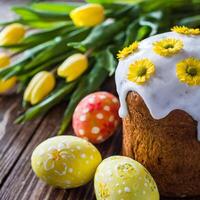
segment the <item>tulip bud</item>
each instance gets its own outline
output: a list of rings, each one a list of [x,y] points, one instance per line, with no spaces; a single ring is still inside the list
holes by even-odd
[[[79,27],[89,27],[94,26],[101,23],[104,19],[104,7],[99,4],[88,4],[83,6],[82,6],[75,9],[71,11],[70,16],[74,24]]]
[[[86,55],[78,53],[67,58],[60,66],[57,71],[58,76],[66,78],[67,83],[68,82],[72,81],[76,79],[85,72],[88,67],[88,60]]]
[[[13,88],[16,83],[17,80],[16,77],[12,77],[12,78],[5,80],[0,80],[0,92],[1,94],[6,92]]]
[[[16,77],[12,77],[12,78],[5,80],[0,80],[0,93],[4,93],[11,89],[16,83],[17,80]],[[5,53],[0,53],[0,68],[4,68],[8,66],[10,63],[10,57]]]
[[[2,30],[0,34],[0,45],[7,45],[16,44],[24,37],[25,33],[25,27],[23,25],[19,24],[13,24],[9,25]]]
[[[10,63],[10,56],[9,58],[8,54],[4,53],[0,53],[0,68],[3,68],[9,65]]]
[[[31,103],[32,105],[36,104],[42,100],[52,91],[55,86],[55,78],[53,74],[49,72],[45,71],[40,71],[42,72],[37,73],[32,79],[28,85],[25,91],[24,96],[24,100]]]

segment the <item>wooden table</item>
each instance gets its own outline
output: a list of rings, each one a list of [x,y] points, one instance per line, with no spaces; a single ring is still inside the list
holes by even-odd
[[[0,97],[0,199],[3,200],[91,200],[95,199],[93,187],[93,182],[91,182],[85,186],[80,188],[69,190],[54,189],[54,188],[47,185],[38,179],[34,174],[31,168],[30,158],[33,150],[37,145],[46,139],[56,134],[64,110],[66,106],[65,102],[57,106],[46,115],[35,120],[22,125],[15,125],[13,122],[18,115],[22,112],[21,105],[21,96],[12,93],[11,95]],[[115,135],[103,144],[97,146],[104,158],[111,155],[120,154],[121,144],[121,129],[120,127]],[[0,7],[0,19],[5,19],[6,16],[11,17],[7,9],[13,2],[17,3],[17,0],[3,1],[1,0]],[[115,92],[114,80],[110,79],[101,89],[104,90]],[[71,126],[65,134],[72,134]],[[195,200],[200,199],[200,198],[196,198]]]

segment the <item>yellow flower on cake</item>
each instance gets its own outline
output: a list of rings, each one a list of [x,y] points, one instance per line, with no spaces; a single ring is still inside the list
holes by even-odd
[[[146,58],[139,60],[137,60],[130,65],[129,67],[128,76],[128,80],[134,82],[139,85],[141,85],[148,81],[155,72],[155,67],[153,63],[153,62]]]
[[[95,26],[101,23],[104,19],[105,18],[104,13],[104,9],[102,5],[98,4],[86,4],[71,11],[70,16],[74,24],[79,27],[90,27]]]
[[[162,56],[169,57],[167,56],[172,56],[178,53],[182,50],[183,46],[183,42],[179,39],[170,38],[166,38],[164,39],[163,39],[159,41],[154,42],[153,44],[153,48],[154,52],[155,52],[160,55]]]
[[[189,28],[185,26],[174,26],[171,30],[171,31],[182,34],[189,35],[200,35],[200,29],[198,28]]]
[[[191,57],[188,58],[183,60],[181,60],[178,64],[177,62],[176,69],[176,74],[178,78],[181,82],[185,83],[191,86],[200,85],[200,59],[195,58]]]
[[[134,42],[130,45],[129,46],[124,48],[118,52],[117,57],[118,59],[122,59],[125,58],[137,50],[138,50],[139,43],[136,41]]]

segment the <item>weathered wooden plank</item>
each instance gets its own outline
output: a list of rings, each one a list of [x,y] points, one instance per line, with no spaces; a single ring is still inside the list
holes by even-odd
[[[0,179],[0,186],[2,183],[6,178],[15,163],[23,150],[26,146],[30,138],[32,137],[33,131],[38,125],[41,120],[41,118],[38,119],[31,123],[29,123],[25,125],[17,125],[13,123],[21,109],[20,108],[20,98],[18,98],[15,94],[15,98],[12,94],[11,96],[3,97],[0,98],[0,111],[1,115],[0,130]]]
[[[52,111],[49,117],[45,118],[46,119],[42,121],[40,128],[35,132],[34,128],[30,127],[30,124],[20,132],[22,135],[26,135],[29,130],[30,133],[30,130],[34,133],[33,136],[29,142],[27,147],[26,147],[18,160],[15,164],[11,172],[4,183],[0,191],[0,199],[22,199],[24,195],[25,195],[24,199],[28,199],[30,198],[25,198],[28,194],[28,196],[32,194],[32,193],[27,191],[29,191],[36,187],[38,180],[34,175],[31,169],[30,160],[31,154],[34,148],[41,142],[52,135],[55,131],[56,126],[58,126],[58,121],[61,115],[61,112],[62,108],[60,107],[59,109],[55,109],[54,112]],[[20,141],[20,138],[18,138],[18,141]],[[12,187],[12,190],[8,189]],[[45,184],[44,187],[46,187]]]

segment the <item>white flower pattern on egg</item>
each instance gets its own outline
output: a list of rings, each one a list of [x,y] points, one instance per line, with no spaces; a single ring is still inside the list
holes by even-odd
[[[40,144],[33,152],[31,159],[31,163],[33,170],[39,178],[51,185],[62,188],[72,188],[80,186],[88,182],[92,179],[94,173],[97,166],[101,161],[101,156],[97,149],[90,143],[80,138],[72,136],[59,136],[50,138]]]
[[[67,172],[67,165],[64,163],[62,164],[63,168],[62,170],[55,170],[56,161],[60,159],[61,158],[66,160],[69,159],[75,159],[75,155],[71,154],[65,150],[63,151],[61,150],[66,149],[66,145],[63,143],[59,143],[57,146],[53,146],[49,148],[48,149],[47,159],[43,161],[43,165],[45,170],[48,171],[54,169],[54,172],[61,176],[65,175]]]

